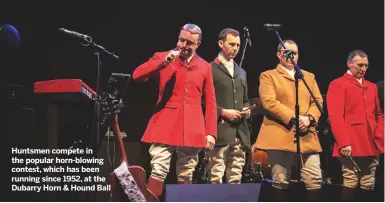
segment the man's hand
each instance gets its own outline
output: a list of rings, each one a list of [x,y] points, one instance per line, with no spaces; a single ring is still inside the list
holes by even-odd
[[[206,135],[205,140],[206,144],[206,148],[210,150],[212,150],[214,148],[215,144],[215,138],[211,135]]]
[[[251,152],[253,152],[257,151],[257,149],[255,145],[255,142],[251,147]]]
[[[171,50],[168,54],[165,59],[165,64],[167,65],[173,61],[177,58],[178,58],[180,54],[180,50]]]
[[[346,146],[341,148],[340,151],[339,151],[341,155],[347,157],[352,155],[352,147],[349,145]]]
[[[310,120],[308,116],[299,116],[299,127],[301,132],[303,132],[307,131],[308,127],[309,129],[310,124]]]
[[[241,118],[242,117],[241,112],[233,109],[222,109],[221,114],[221,116],[230,121],[233,121]]]
[[[250,107],[243,107],[241,114],[245,115],[245,118],[248,119],[250,118],[251,112]]]

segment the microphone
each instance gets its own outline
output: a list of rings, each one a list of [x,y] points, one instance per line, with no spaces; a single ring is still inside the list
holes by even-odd
[[[285,54],[284,52],[284,57],[287,58],[289,58],[287,57],[293,53],[293,51],[292,50],[288,50]]]
[[[288,50],[288,51],[285,52],[287,53],[284,53],[283,57],[286,58],[286,62],[288,62],[289,58],[289,54],[290,55],[294,52],[292,50]]]
[[[166,60],[168,61],[166,62],[171,62],[177,57],[173,56],[167,56]],[[177,48],[175,48],[171,51],[177,51],[180,49]]]
[[[266,31],[277,30],[283,26],[279,24],[264,24],[263,28],[264,27],[266,29],[268,30]]]
[[[90,41],[91,37],[90,37],[87,35],[82,34],[77,32],[68,30],[64,28],[59,28],[58,31],[61,32],[62,32],[70,36],[76,37],[82,39]]]
[[[176,58],[174,57],[169,56],[166,58],[167,62],[171,62]]]
[[[250,34],[248,29],[246,25],[244,28],[244,34],[248,40],[249,45],[252,46]]]

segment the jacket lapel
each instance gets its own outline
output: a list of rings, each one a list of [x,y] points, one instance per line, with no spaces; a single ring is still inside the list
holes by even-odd
[[[276,68],[279,73],[285,78],[287,79],[295,82],[294,78],[289,75],[283,68],[279,63]]]
[[[352,83],[360,87],[367,87],[367,81],[363,79],[362,82],[362,86],[359,82],[354,76],[347,73],[345,73],[343,77],[345,79],[351,83]]]
[[[363,77],[362,84],[364,88],[367,88],[368,84],[368,83]]]
[[[192,69],[193,67],[197,65],[199,57],[196,52],[195,54],[194,52],[194,55],[191,60],[190,63],[186,63],[188,62],[186,61],[181,60],[179,57],[174,61],[176,61],[183,66],[188,69]]]
[[[225,66],[224,67],[223,62],[222,64],[218,58],[215,58],[214,62],[216,62],[214,63],[218,65],[217,66],[231,78],[232,78],[231,74],[229,72]]]
[[[240,68],[234,61],[234,77],[235,79],[238,75],[240,70]]]

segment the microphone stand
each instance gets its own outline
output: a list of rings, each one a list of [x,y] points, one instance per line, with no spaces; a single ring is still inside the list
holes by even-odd
[[[93,41],[91,37],[87,36],[86,38],[79,38],[79,41],[81,45],[86,46],[91,46],[94,50],[94,54],[96,55],[97,59],[97,73],[96,92],[96,96],[94,112],[95,117],[96,121],[94,121],[96,138],[96,145],[98,145],[100,141],[100,113],[101,91],[101,65],[100,52],[102,52],[110,56],[115,59],[119,59],[119,57],[113,53],[106,50],[103,46],[99,45],[94,42]]]
[[[297,153],[296,152],[297,175],[299,184],[301,182],[300,178],[301,176],[300,174],[302,165],[301,162],[301,154],[300,141],[299,122],[299,112],[298,91],[298,83],[300,79],[302,80],[316,105],[322,116],[323,110],[321,106],[317,100],[316,99],[314,95],[303,76],[302,72],[300,68],[295,62],[293,58],[293,52],[290,53],[286,55],[291,61],[294,66],[296,72],[295,75],[295,102],[296,100],[295,109],[295,128],[294,132],[295,138],[294,142],[296,143],[296,149]],[[283,48],[286,49],[278,31],[276,29],[275,32]]]
[[[257,182],[261,182],[263,179],[263,177],[260,171],[258,172],[251,166],[252,164],[252,149],[247,150],[246,161],[245,167],[242,173],[243,173],[242,178],[242,182],[250,183]],[[248,45],[252,46],[249,32],[247,27],[245,25],[244,30],[244,44],[243,51],[241,59],[239,66],[242,67],[242,65],[246,50]],[[249,130],[249,134],[251,134],[251,123],[248,123]]]
[[[249,31],[245,30],[248,28],[246,27],[244,28],[245,32],[244,35],[245,41],[242,55],[240,64],[239,65],[241,68],[242,66],[243,61],[245,54],[248,43],[251,47],[250,37],[249,39],[249,36],[245,33]]]
[[[96,123],[96,143],[98,146],[100,139],[100,105],[102,93],[101,90],[101,65],[100,52],[102,52],[108,55],[109,55],[115,59],[119,59],[120,58],[113,53],[108,51],[103,47],[102,46],[95,43],[91,39],[88,44],[92,46],[94,50],[94,54],[96,55],[97,59],[97,76],[96,93],[97,95],[95,103]]]
[[[104,48],[104,47],[93,42],[92,38],[90,36],[89,38],[83,39],[86,43],[79,42],[84,46],[91,46],[94,50],[94,54],[96,55],[97,61],[97,71],[96,92],[96,97],[94,109],[94,119],[95,117],[94,124],[93,122],[95,132],[93,131],[94,134],[91,138],[90,144],[92,145],[92,138],[94,135],[96,138],[94,147],[90,147],[92,148],[96,151],[98,151],[100,139],[100,134],[101,112],[101,103],[102,99],[101,82],[102,77],[101,76],[101,65],[100,52],[102,52],[110,56],[115,59],[119,59],[120,58],[113,53],[108,51]],[[92,199],[95,197],[96,191],[94,191],[92,196],[88,198]]]

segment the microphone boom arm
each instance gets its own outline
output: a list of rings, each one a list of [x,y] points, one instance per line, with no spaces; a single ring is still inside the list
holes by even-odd
[[[96,49],[108,55],[109,55],[115,59],[119,59],[119,56],[116,55],[112,52],[107,51],[104,47],[93,42],[91,42],[91,45]]]

